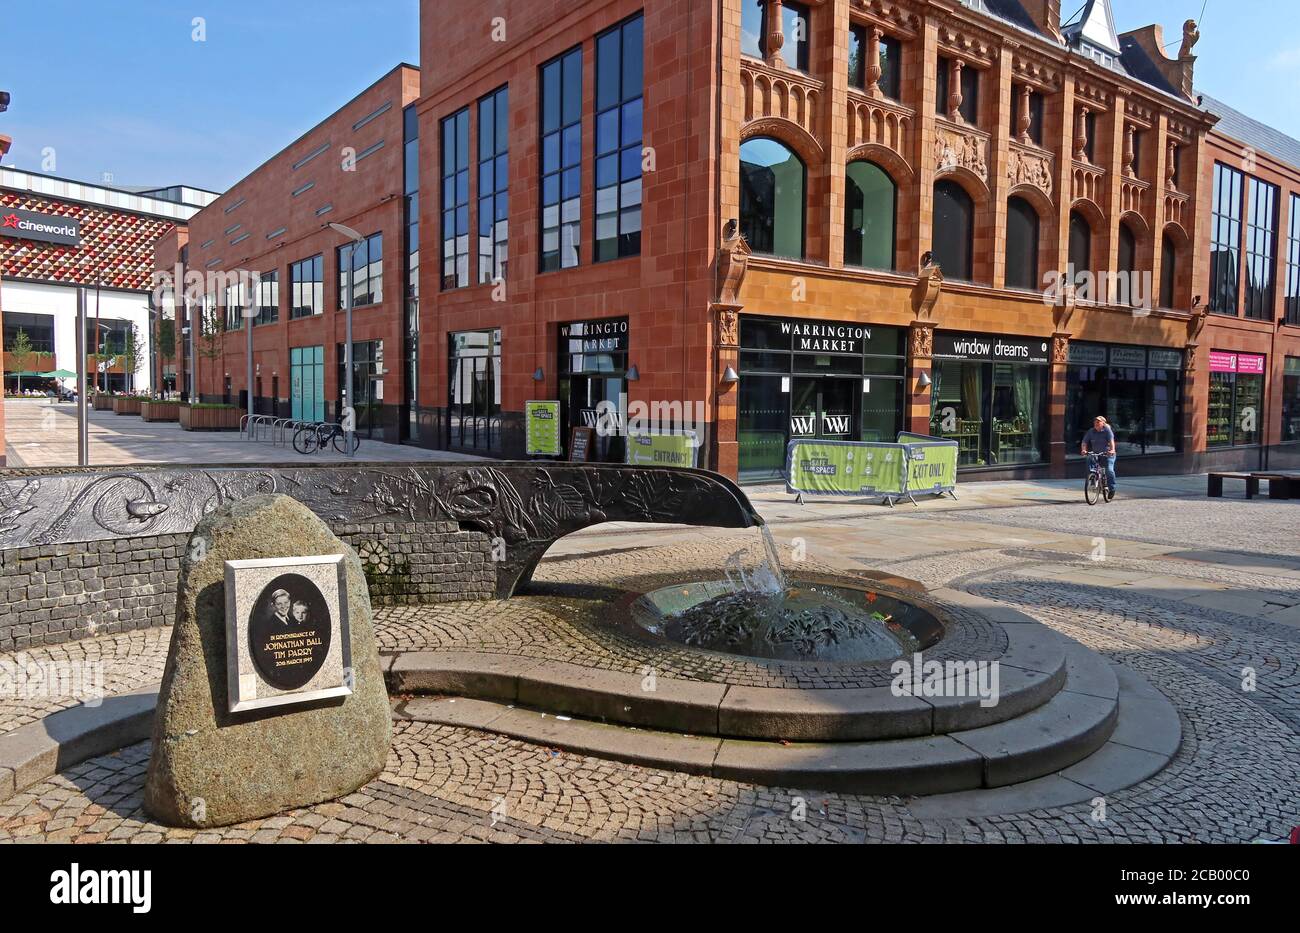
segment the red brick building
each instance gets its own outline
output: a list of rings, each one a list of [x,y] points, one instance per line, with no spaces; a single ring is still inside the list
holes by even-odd
[[[1211,315],[1212,234],[1216,160],[1229,148],[1192,92],[1197,30],[1189,23],[1174,57],[1158,26],[1117,35],[1108,2],[1094,0],[1064,25],[1057,0],[772,0],[527,2],[487,0],[471,16],[440,3],[421,4],[421,73],[402,66],[232,190],[191,224],[188,268],[278,271],[277,324],[254,327],[259,405],[303,410],[309,397],[333,418],[343,335],[334,219],[381,240],[381,265],[364,266],[383,294],[356,312],[362,433],[435,447],[511,458],[524,454],[523,409],[527,399],[560,399],[565,429],[597,421],[603,404],[647,409],[660,430],[694,429],[703,441],[700,464],[749,481],[777,478],[791,436],[890,441],[900,428],[956,439],[967,476],[1063,475],[1094,413],[1109,415],[1128,472],[1172,472],[1285,457],[1289,326],[1246,313]],[[219,362],[198,356],[200,394],[233,400],[244,386],[244,334],[224,335]],[[1236,255],[1242,282],[1271,262],[1275,312],[1293,295],[1285,243],[1245,253],[1245,234],[1270,235],[1242,218]],[[291,312],[290,263],[320,254],[323,308],[299,320]],[[1228,380],[1233,384],[1230,421],[1242,415],[1259,426],[1206,453]],[[370,145],[386,143],[352,174],[337,171],[339,145]],[[1259,156],[1282,204],[1296,188],[1281,160]],[[622,436],[595,438],[595,457],[622,458]],[[1280,206],[1271,231],[1285,241],[1294,212]],[[1256,405],[1247,371],[1266,366]]]
[[[408,209],[404,177],[408,107],[418,98],[419,72],[401,64],[231,188],[192,219],[188,229],[160,240],[154,257],[157,271],[171,275],[183,326],[185,370],[180,386],[205,401],[247,404],[247,325],[253,334],[253,390],[258,411],[320,420],[337,418],[345,322],[340,310],[348,263],[352,263],[359,432],[396,441],[404,431],[397,421],[410,383],[405,365]],[[332,222],[351,227],[367,239],[363,247],[353,250],[346,238],[328,226]],[[203,277],[201,284],[181,289],[175,281],[178,262],[184,275]],[[249,304],[258,312],[249,325],[242,311]]]

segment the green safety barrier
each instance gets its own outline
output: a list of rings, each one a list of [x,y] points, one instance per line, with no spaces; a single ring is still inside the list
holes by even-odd
[[[695,432],[688,431],[680,434],[657,434],[638,432],[629,432],[626,445],[626,463],[630,465],[663,465],[681,467],[696,467],[699,445]]]
[[[915,493],[950,494],[955,498],[957,457],[957,446],[955,442],[920,435],[902,434],[898,443],[886,443],[793,439],[788,443],[785,474],[787,491],[800,497],[807,495],[881,496],[891,508],[895,501],[905,497],[912,501]]]
[[[907,491],[909,495],[924,493],[936,495],[951,494],[954,498],[957,481],[958,446],[954,441],[903,432],[898,435],[898,442],[905,447],[907,453],[908,469]]]
[[[525,405],[526,451],[527,456],[544,456],[557,457],[562,456],[560,401],[527,401]]]

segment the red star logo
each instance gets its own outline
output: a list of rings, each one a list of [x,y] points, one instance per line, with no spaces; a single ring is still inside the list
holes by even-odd
[[[19,217],[15,214],[11,214],[3,218],[3,227],[17,229],[19,228]]]

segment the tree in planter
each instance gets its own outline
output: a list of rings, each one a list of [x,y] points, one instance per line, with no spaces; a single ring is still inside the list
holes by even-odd
[[[134,381],[141,362],[140,358],[142,349],[139,329],[135,323],[128,322],[125,327],[122,346],[121,359],[124,373],[126,377],[128,394],[134,394],[135,388]]]
[[[159,369],[160,385],[156,387],[157,392],[165,397],[167,367],[176,359],[176,329],[174,320],[161,318],[158,320],[157,335],[157,350],[161,363]]]
[[[22,389],[21,384],[22,372],[27,370],[31,360],[35,354],[30,339],[23,329],[19,328],[11,342],[8,351],[17,373],[17,390],[21,394]]]
[[[197,351],[200,357],[215,363],[224,356],[224,336],[227,329],[224,314],[213,304],[203,307],[199,320],[200,331]],[[196,384],[195,391],[199,398],[191,399],[192,403],[200,401],[201,397]]]

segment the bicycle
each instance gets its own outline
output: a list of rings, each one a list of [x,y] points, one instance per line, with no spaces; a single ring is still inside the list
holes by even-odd
[[[1113,498],[1113,493],[1109,491],[1107,479],[1107,467],[1108,455],[1093,452],[1088,454],[1088,473],[1085,479],[1085,501],[1090,505],[1094,505],[1100,500],[1108,502]]]
[[[332,443],[337,453],[344,454],[348,452],[347,435],[341,425],[324,423],[301,426],[294,434],[293,444],[295,451],[305,455],[314,453]],[[354,431],[351,436],[351,453],[355,454],[359,447],[360,441],[359,437]]]

